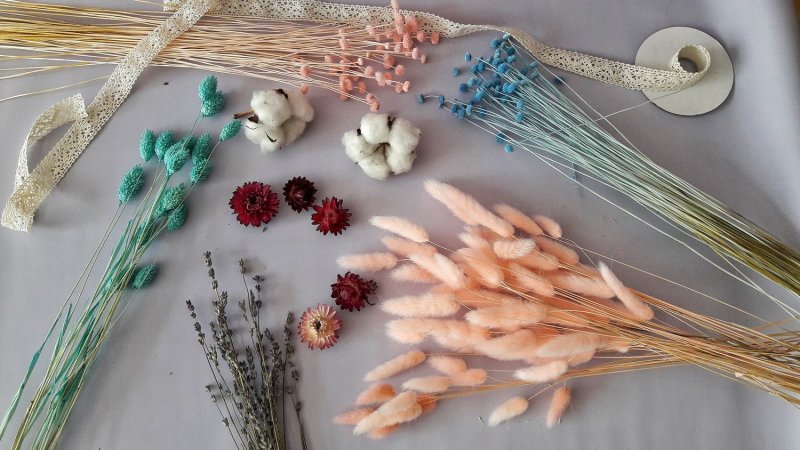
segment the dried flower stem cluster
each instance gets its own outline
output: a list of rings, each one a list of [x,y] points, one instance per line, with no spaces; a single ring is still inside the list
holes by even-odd
[[[311,85],[337,92],[343,100],[352,98],[370,104],[373,111],[379,108],[378,98],[371,92],[375,84],[401,93],[410,90],[410,81],[403,79],[405,68],[403,61],[427,61],[417,46],[423,42],[437,43],[440,37],[417,30],[416,18],[403,16],[394,5],[394,23],[377,23],[367,28],[327,23],[310,24],[298,21],[277,21],[251,17],[204,17],[192,28],[180,36],[153,60],[155,66],[192,68],[207,71],[247,76],[286,83],[305,91]],[[14,64],[0,80],[63,69],[115,63],[165,18],[167,13],[148,11],[131,11],[88,8],[10,1],[0,1],[0,26],[4,31],[0,41],[0,49],[12,50],[16,54],[0,55],[0,62]],[[36,61],[35,67],[20,62]]]
[[[215,296],[211,303],[214,309],[214,320],[209,323],[210,337],[206,335],[197,318],[194,304],[188,299],[186,303],[191,318],[195,320],[194,327],[214,378],[214,384],[206,387],[238,449],[286,449],[286,396],[290,399],[299,424],[302,449],[307,448],[305,437],[300,416],[301,404],[297,399],[296,386],[299,380],[299,373],[291,359],[294,352],[291,329],[294,318],[292,312],[288,313],[284,326],[282,342],[260,323],[260,313],[263,303],[261,296],[263,277],[257,275],[251,278],[256,283],[253,289],[249,288],[246,274],[247,270],[244,260],[239,260],[239,269],[245,289],[244,298],[236,304],[247,328],[240,328],[230,323],[227,308],[229,299],[227,291],[220,291],[211,258],[211,252],[204,253],[204,260]],[[241,354],[241,342],[248,342]],[[286,380],[287,370],[291,380]]]
[[[573,378],[690,363],[767,391],[795,405],[800,405],[800,333],[788,331],[771,334],[697,314],[627,288],[603,262],[597,268],[580,263],[579,254],[561,237],[562,229],[555,221],[543,216],[529,216],[508,205],[496,205],[493,213],[466,194],[449,185],[432,180],[425,183],[426,190],[466,224],[458,237],[466,246],[454,251],[432,243],[425,228],[399,217],[374,217],[371,223],[394,234],[382,240],[389,251],[340,257],[339,263],[347,269],[367,271],[391,270],[393,279],[433,285],[427,293],[390,299],[380,305],[385,311],[400,318],[386,323],[388,337],[404,344],[419,344],[429,338],[445,349],[445,353],[414,350],[382,364],[366,375],[364,381],[375,383],[360,395],[355,409],[336,418],[337,423],[355,425],[355,433],[381,438],[396,430],[399,424],[415,419],[443,399],[509,387],[545,385],[539,392]],[[493,426],[524,413],[532,397],[515,397],[498,406],[487,421]],[[428,361],[435,374],[411,378],[402,383],[403,393],[397,394],[384,380]],[[547,420],[548,427],[558,423],[572,397],[565,385],[555,390]],[[462,356],[479,356],[494,360],[519,362],[517,371],[496,371],[480,367],[469,368]],[[606,362],[581,368],[600,354]]]

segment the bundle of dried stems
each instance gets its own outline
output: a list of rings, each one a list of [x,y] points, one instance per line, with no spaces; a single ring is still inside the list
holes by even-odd
[[[415,350],[382,364],[365,376],[366,382],[378,382],[428,361],[437,375],[414,377],[401,384],[404,392],[396,396],[392,386],[384,383],[370,387],[359,398],[356,409],[337,417],[336,423],[356,425],[355,432],[377,438],[386,436],[401,423],[415,419],[441,400],[510,387],[541,386],[530,398],[515,397],[498,407],[488,419],[492,426],[523,413],[530,399],[553,386],[555,390],[547,422],[549,427],[558,422],[570,402],[570,391],[563,384],[575,378],[671,366],[688,363],[763,390],[800,407],[800,334],[764,320],[761,328],[749,328],[687,310],[625,286],[606,264],[598,263],[596,267],[579,263],[580,257],[555,221],[543,216],[530,216],[510,206],[496,205],[493,212],[481,206],[475,199],[449,185],[429,180],[425,189],[467,225],[458,236],[465,246],[454,251],[433,243],[423,228],[403,218],[375,217],[371,223],[396,235],[382,239],[390,252],[343,256],[338,262],[350,270],[371,271],[391,269],[394,280],[434,284],[427,293],[384,300],[380,307],[398,318],[387,323],[386,332],[393,341],[415,345],[431,337],[445,352]],[[508,371],[476,367],[468,368],[464,356],[519,362],[519,369]]]

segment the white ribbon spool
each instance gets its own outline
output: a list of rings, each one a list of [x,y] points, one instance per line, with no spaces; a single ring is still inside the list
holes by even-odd
[[[722,45],[710,35],[694,28],[682,27],[670,27],[654,33],[645,40],[637,52],[635,64],[652,68],[668,70],[672,69],[683,60],[687,60],[694,64],[698,71],[706,71],[703,77],[694,84],[680,90],[666,92],[647,90],[642,91],[654,104],[664,110],[677,115],[693,116],[707,113],[719,107],[729,95],[733,86],[734,78],[733,66],[730,58]],[[707,57],[696,52],[697,46],[701,46],[707,50],[713,65],[708,65]]]

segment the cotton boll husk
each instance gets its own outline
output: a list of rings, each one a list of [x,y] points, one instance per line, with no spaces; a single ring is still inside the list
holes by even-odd
[[[484,285],[491,287],[498,287],[503,280],[504,276],[502,268],[496,265],[496,261],[492,260],[485,254],[472,248],[464,248],[455,252],[464,256],[463,261],[473,269],[478,274]]]
[[[533,383],[545,383],[556,379],[565,373],[568,369],[568,363],[562,360],[558,360],[542,365],[515,370],[514,377],[522,381]]]
[[[405,218],[392,216],[374,216],[369,220],[372,225],[385,230],[391,232],[416,243],[425,243],[429,241],[429,235],[424,228]],[[419,253],[429,253],[427,252],[416,252]]]
[[[395,424],[389,426],[383,427],[372,431],[367,434],[368,438],[375,440],[383,439],[399,429],[400,424]]]
[[[391,278],[398,281],[403,281],[417,283],[437,283],[441,281],[425,270],[414,264],[403,264],[391,271]]]
[[[599,265],[600,272],[603,279],[620,301],[624,304],[634,317],[644,321],[648,321],[652,319],[654,315],[652,308],[644,302],[625,286],[605,264],[601,262]]]
[[[371,155],[377,151],[378,145],[367,142],[362,135],[358,134],[357,130],[352,130],[345,133],[342,138],[342,143],[345,148],[346,155],[354,162],[357,162]]]
[[[418,145],[421,133],[420,129],[415,126],[408,120],[404,118],[397,117],[393,122],[391,128],[388,141],[393,151],[399,154],[409,154],[413,152]]]
[[[396,236],[385,236],[380,239],[381,241],[388,250],[400,256],[409,256],[413,254],[424,254],[431,255],[437,252],[436,248],[429,244],[420,243],[414,242],[404,238]]]
[[[287,120],[292,116],[292,109],[290,104],[285,95],[275,90],[269,90],[265,91],[254,91],[250,104],[251,107],[258,117],[259,122],[271,129],[278,128]]]
[[[536,241],[537,246],[544,252],[556,257],[560,261],[566,264],[573,265],[577,264],[579,261],[579,256],[576,251],[557,242],[551,239],[543,237],[538,237]]]
[[[534,215],[533,219],[540,228],[547,234],[557,239],[562,237],[562,229],[560,225],[555,221],[547,216],[539,215]]]
[[[488,420],[488,425],[494,427],[501,423],[523,414],[527,410],[529,403],[526,398],[517,396],[518,397],[513,397],[505,402],[494,410],[491,414]]]
[[[424,184],[426,191],[434,198],[442,203],[457,217],[465,223],[469,225],[481,225],[504,237],[512,237],[514,230],[511,224],[491,213],[482,206],[472,197],[464,193],[452,186],[435,180],[427,180]]]
[[[530,253],[521,258],[514,260],[514,262],[534,270],[551,271],[558,270],[560,266],[559,260],[553,256],[533,249]]]
[[[403,383],[402,387],[407,390],[411,390],[428,393],[438,393],[446,391],[450,387],[451,383],[449,376],[432,375],[434,376],[415,377],[410,379]]]
[[[567,358],[587,352],[596,350],[603,345],[607,339],[601,336],[593,334],[577,332],[554,337],[540,346],[536,353],[537,356],[549,358]]]
[[[521,258],[532,252],[535,248],[535,242],[531,239],[505,239],[494,242],[493,247],[494,254],[499,258],[510,260]]]
[[[464,274],[454,262],[445,256],[438,253],[431,255],[410,255],[410,260],[430,273],[449,286],[454,289],[460,289],[464,287],[465,281]]]
[[[555,424],[559,423],[571,400],[571,393],[568,387],[560,387],[554,392],[548,412],[546,422],[547,428],[552,428]]]
[[[377,151],[361,159],[357,163],[364,173],[371,178],[378,180],[384,180],[390,175],[391,171],[386,161],[385,155],[381,151]]]
[[[438,402],[438,398],[433,395],[425,393],[417,393],[417,402],[422,409],[422,415],[426,414],[432,411],[436,406]]]
[[[391,129],[388,124],[389,118],[388,114],[369,113],[362,117],[360,126],[361,134],[363,135],[367,142],[374,144],[388,143]]]
[[[467,365],[463,358],[443,355],[436,355],[428,358],[427,363],[435,370],[446,375],[453,375],[467,370]]]
[[[416,151],[406,152],[399,150],[393,146],[391,145],[385,147],[385,156],[387,164],[391,172],[396,175],[402,174],[410,171],[417,156]]]
[[[514,278],[525,288],[530,291],[541,296],[552,297],[555,293],[555,289],[549,281],[521,265],[516,263],[509,264],[509,269],[512,273]]]
[[[428,293],[420,296],[406,296],[385,301],[380,305],[381,309],[390,314],[398,316],[410,318],[415,317],[431,317],[431,318],[452,316],[461,309],[461,305],[454,301],[452,295]]]
[[[453,386],[478,386],[484,384],[489,376],[484,369],[474,368],[472,369],[468,369],[462,372],[452,375],[451,376],[451,382]]]
[[[337,264],[344,269],[362,271],[375,272],[390,269],[396,266],[397,262],[397,258],[394,254],[386,252],[371,253],[347,255],[340,256],[337,260]]]
[[[416,393],[413,391],[407,391],[400,394],[380,407],[374,412],[360,421],[353,431],[354,435],[359,435],[367,433],[377,429],[413,420],[420,416],[423,409],[416,403]]]
[[[522,212],[506,204],[499,204],[494,206],[494,209],[497,214],[517,228],[526,233],[532,236],[536,236],[543,235],[544,233],[540,226],[531,218]]]
[[[502,361],[524,360],[532,356],[536,356],[540,342],[540,340],[534,332],[526,329],[517,331],[479,343],[476,347],[478,351],[489,357]]]
[[[507,331],[515,331],[529,325],[538,323],[546,317],[545,309],[538,305],[520,302],[519,304],[515,305],[494,306],[477,309],[470,311],[465,315],[465,320],[473,324],[496,330]]]
[[[337,415],[334,419],[334,423],[342,425],[355,425],[368,416],[374,412],[377,408],[367,407],[359,408]]]
[[[284,132],[285,136],[285,145],[289,145],[292,143],[305,131],[307,123],[295,117],[292,117],[283,124],[282,128]]]
[[[392,399],[396,394],[394,389],[391,384],[385,383],[375,383],[359,394],[355,402],[356,406],[361,406],[373,404],[382,404]]]
[[[549,272],[542,275],[556,287],[578,294],[608,299],[614,297],[614,292],[601,280],[587,277],[567,271],[561,271]]]
[[[379,381],[397,374],[416,366],[424,362],[426,358],[426,354],[418,350],[413,350],[409,352],[392,359],[378,366],[364,376],[364,381],[369,382],[374,382]]]
[[[300,90],[294,89],[287,92],[287,99],[291,108],[292,116],[306,123],[310,122],[313,120],[315,112],[311,104],[306,95],[302,94]]]

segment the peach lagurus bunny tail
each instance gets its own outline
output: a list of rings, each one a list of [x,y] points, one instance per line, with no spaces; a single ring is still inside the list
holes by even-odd
[[[398,255],[407,257],[413,254],[424,254],[431,255],[437,252],[436,248],[429,244],[418,243],[398,236],[387,235],[381,238],[381,241],[388,250]]]
[[[418,296],[407,296],[386,300],[380,305],[381,309],[390,314],[397,316],[409,318],[416,317],[446,317],[451,316],[461,309],[461,305],[454,300],[452,295],[444,294],[430,293]]]
[[[427,363],[438,372],[448,375],[454,375],[463,372],[467,370],[467,365],[463,358],[443,355],[436,355],[428,358]]]
[[[626,287],[623,284],[610,269],[606,264],[600,262],[599,267],[602,278],[614,293],[631,313],[635,317],[644,321],[649,321],[654,317],[654,313],[651,307],[645,303]]]
[[[416,400],[416,393],[413,391],[407,391],[400,394],[381,406],[374,412],[360,421],[353,431],[353,435],[360,435],[385,427],[414,420],[422,414],[422,409]]]
[[[502,259],[516,259],[521,258],[532,252],[535,248],[535,244],[533,239],[505,239],[496,241],[493,245],[493,249],[496,256]]]
[[[472,368],[450,376],[450,378],[453,386],[477,386],[485,383],[488,377],[486,370],[478,368]]]
[[[431,375],[433,376],[428,376],[412,378],[404,382],[402,386],[404,389],[418,391],[428,393],[437,393],[446,391],[451,385],[450,377],[438,375]]]
[[[374,226],[396,234],[417,243],[424,243],[429,241],[429,236],[426,230],[422,227],[405,218],[392,216],[375,216],[370,219],[370,223]]]
[[[554,392],[547,416],[547,428],[552,428],[557,423],[559,423],[571,400],[571,393],[569,388],[565,387],[560,387]]]
[[[426,358],[426,354],[419,350],[413,350],[405,354],[399,356],[380,365],[368,373],[364,377],[364,381],[369,382],[379,381],[397,374],[416,366],[424,362]]]
[[[501,423],[518,416],[525,412],[529,405],[527,398],[516,396],[508,400],[494,410],[491,414],[488,420],[488,425],[494,427]]]
[[[355,425],[368,416],[374,412],[376,408],[368,407],[362,407],[342,413],[338,415],[334,418],[334,423],[342,425]]]
[[[394,254],[386,252],[378,252],[376,253],[371,253],[347,255],[340,256],[337,260],[337,264],[343,268],[351,270],[374,272],[390,269],[394,267],[397,263],[397,258]]]
[[[532,217],[542,230],[543,230],[549,235],[557,239],[562,237],[562,229],[560,225],[552,219],[546,216],[540,215],[536,215]]]
[[[390,275],[392,279],[399,281],[403,281],[417,283],[439,283],[440,280],[424,269],[414,264],[402,264],[393,270]]]
[[[427,271],[449,286],[454,289],[460,289],[464,287],[466,282],[464,274],[452,260],[443,255],[437,253],[433,255],[411,255],[410,260]]]
[[[499,204],[494,206],[494,210],[504,219],[517,228],[532,236],[537,236],[545,234],[540,226],[531,218],[522,212],[506,204]]]
[[[558,360],[545,364],[516,370],[514,373],[515,378],[524,381],[534,383],[542,383],[551,381],[563,375],[568,369],[568,363],[562,360]]]
[[[358,395],[355,404],[359,406],[374,404],[382,404],[392,399],[395,395],[395,391],[391,384],[385,383],[377,383],[372,385]]]
[[[482,225],[500,235],[504,237],[509,237],[513,236],[514,230],[513,226],[508,222],[487,210],[475,199],[452,186],[435,180],[427,180],[424,184],[425,189],[431,196],[445,205],[457,217],[465,223],[469,225]]]

